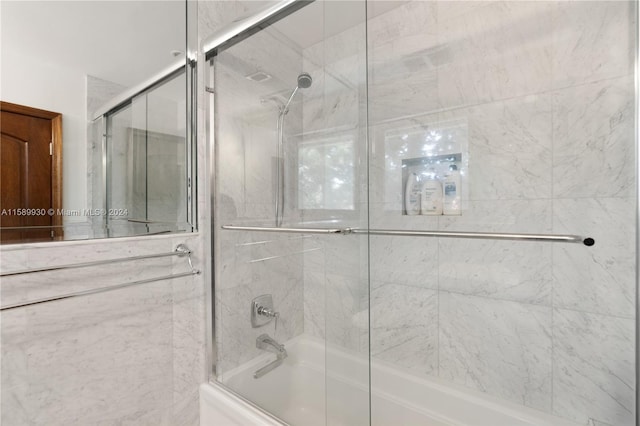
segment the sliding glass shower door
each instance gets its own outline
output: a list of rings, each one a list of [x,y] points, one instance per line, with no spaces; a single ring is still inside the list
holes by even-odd
[[[635,3],[625,1],[491,2],[409,1],[368,19],[371,228],[421,231],[541,234],[540,241],[498,240],[490,234],[480,239],[371,235],[371,356],[372,424],[559,425],[635,425],[635,205],[634,66],[636,24]],[[395,405],[385,399],[393,380],[403,374],[411,376],[394,396]],[[577,243],[561,242],[559,235],[576,235]],[[416,208],[412,193],[416,186],[419,204]],[[596,242],[592,246],[581,243],[588,236]]]
[[[293,425],[369,425],[368,278],[368,249],[366,236],[330,233],[343,228],[367,228],[366,58],[365,1],[350,2],[317,2],[308,4],[255,34],[225,42],[210,55],[209,83],[215,119],[214,144],[214,198],[215,308],[216,380],[269,413]]]
[[[635,3],[624,1],[601,2],[316,1],[292,2],[242,34],[224,39],[236,26],[218,35],[208,54],[214,127],[214,211],[216,380],[269,413],[293,425],[391,425],[590,426],[633,425],[635,420],[635,210],[636,202],[634,61],[637,29]]]

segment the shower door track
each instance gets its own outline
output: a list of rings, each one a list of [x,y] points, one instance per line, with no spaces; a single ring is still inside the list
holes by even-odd
[[[516,241],[556,242],[565,243],[580,243],[586,246],[593,246],[596,241],[592,238],[575,235],[559,234],[542,234],[508,233],[467,232],[449,231],[432,231],[410,230],[376,229],[334,228],[265,227],[255,226],[247,226],[225,225],[220,228],[227,230],[263,232],[292,233],[346,235],[353,234],[363,234],[383,236],[399,236],[422,237],[478,239]]]

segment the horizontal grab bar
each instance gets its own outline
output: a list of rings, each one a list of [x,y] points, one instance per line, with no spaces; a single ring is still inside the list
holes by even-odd
[[[135,256],[123,258],[119,258],[95,261],[46,267],[34,268],[10,272],[4,272],[0,273],[0,276],[9,276],[59,270],[80,268],[104,265],[114,263],[125,262],[148,259],[175,256],[183,257],[184,256],[188,256],[193,252],[184,245],[180,243],[173,252],[156,254]]]
[[[596,243],[593,238],[570,235],[506,233],[467,232],[447,231],[429,231],[407,230],[375,229],[331,228],[330,229],[314,228],[293,228],[238,226],[226,225],[221,228],[229,230],[239,230],[263,232],[303,233],[316,234],[340,234],[344,235],[353,234],[361,234],[395,236],[433,237],[446,238],[485,239],[497,240],[520,241],[556,242],[569,243],[581,243],[587,246],[592,246]]]
[[[575,235],[551,234],[534,234],[512,233],[496,233],[474,232],[440,231],[391,230],[385,229],[374,229],[366,230],[354,229],[350,232],[357,234],[383,235],[392,236],[407,236],[430,237],[453,238],[480,239],[519,241],[559,242],[570,243],[583,243],[584,245],[591,246],[595,244],[595,240]]]
[[[187,272],[141,280],[127,283],[93,289],[44,298],[36,299],[28,301],[5,305],[0,307],[0,311],[8,310],[18,308],[56,301],[102,293],[129,287],[153,282],[163,280],[171,279],[200,274],[199,270],[194,269]]]
[[[220,228],[227,230],[241,230],[246,231],[267,232],[290,233],[320,234],[347,234],[351,232],[351,228],[296,228],[274,227],[260,227],[246,226],[224,225]]]

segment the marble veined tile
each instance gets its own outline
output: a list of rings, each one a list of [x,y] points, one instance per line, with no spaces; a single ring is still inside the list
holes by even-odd
[[[17,271],[27,269],[28,265],[28,252],[25,250],[10,250],[3,248],[0,252],[0,270],[3,272]]]
[[[439,23],[443,23],[449,20],[465,14],[470,13],[479,8],[485,6],[491,2],[490,0],[482,0],[460,1],[436,1],[437,9],[437,18]]]
[[[634,381],[634,338],[634,320],[560,309],[555,309],[553,331],[554,345],[553,360],[554,364],[553,397],[553,413],[574,420],[583,424],[589,422],[594,425],[607,424],[619,426],[630,426],[634,424],[634,406],[635,402]]]
[[[368,77],[369,123],[432,111],[437,108],[437,67],[441,61],[440,51],[437,45],[436,2],[426,1],[410,1],[369,20],[367,27],[368,55],[369,70]]]
[[[440,238],[439,243],[439,289],[458,293],[550,306],[552,278],[551,273],[551,249],[547,243],[448,239]]]
[[[552,142],[551,97],[547,95],[533,95],[502,101],[489,103],[470,108],[465,108],[442,114],[442,118],[454,119],[466,122],[468,127],[468,152],[463,152],[462,156],[468,156],[468,161],[462,160],[467,166],[467,176],[462,177],[468,181],[469,194],[463,195],[464,200],[515,199],[532,199],[549,198],[551,194],[551,154]]]
[[[554,124],[553,145],[553,197],[558,198],[599,197],[618,197],[631,196],[634,188],[634,173],[635,168],[634,155],[634,85],[632,76],[610,80],[606,80],[553,92],[553,120]]]
[[[370,68],[371,76],[369,87],[369,106],[370,120],[372,124],[385,120],[392,120],[417,114],[426,114],[437,110],[437,92],[438,88],[437,81],[437,73],[434,67],[426,64],[424,59],[412,55],[404,58],[392,58],[388,60],[392,63],[371,64]],[[421,61],[425,65],[420,65]]]
[[[449,61],[438,68],[438,96],[441,108],[449,108],[476,104],[543,92],[550,88],[552,44],[552,8],[549,2],[525,2],[503,1],[487,3],[470,11],[438,22],[438,36],[441,49],[447,49]],[[455,8],[458,2],[442,2],[444,7]]]
[[[437,29],[436,25],[437,21],[437,8],[438,2],[434,1],[424,1],[411,1],[405,2],[394,8],[386,12],[369,19],[367,26],[368,36],[368,42],[373,46],[379,45],[394,40],[403,40],[413,35],[420,34],[424,36],[436,33]],[[370,6],[375,11],[376,4]]]
[[[486,201],[472,201],[468,203],[468,209],[462,211],[462,216],[441,216],[439,222],[439,229],[450,231],[469,231],[478,232],[547,233],[551,231],[551,201],[547,200],[490,200]]]
[[[552,60],[552,81],[555,88],[572,86],[608,78],[624,76],[633,73],[633,52],[635,41],[635,14],[633,10],[633,2],[623,1],[555,1],[553,36],[554,34],[554,46]]]
[[[324,272],[312,271],[304,270],[304,333],[324,339],[325,335],[326,311],[326,298],[325,294],[326,290],[326,281]]]
[[[412,238],[408,237],[371,236],[369,240],[371,277],[377,281],[417,287],[436,289],[438,285],[438,245],[435,239]]]
[[[295,252],[288,252],[289,255],[266,258],[253,263],[242,262],[231,265],[227,278],[234,280],[234,271],[250,270],[248,276],[255,277],[250,282],[228,284],[222,288],[216,289],[217,309],[216,313],[218,320],[216,325],[220,340],[219,353],[221,372],[225,371],[251,359],[261,353],[254,345],[259,334],[267,333],[279,341],[285,341],[303,332],[304,327],[303,306],[303,276],[302,263],[303,257],[301,250],[302,243],[300,239],[291,249],[295,248]],[[263,294],[272,294],[275,309],[280,313],[276,332],[274,321],[260,328],[252,328],[250,321],[250,306],[252,299]]]
[[[273,324],[255,330],[251,329],[249,313],[250,301],[256,296],[248,286],[240,286],[216,291],[216,336],[218,340],[217,350],[218,362],[217,366],[219,375],[223,374],[240,364],[260,354],[255,347],[255,340],[261,333],[275,333]]]
[[[240,16],[242,12],[239,1],[216,1],[214,2],[202,2],[198,3],[198,36],[200,41],[210,36],[215,32],[220,30],[230,23],[235,17]]]
[[[635,202],[631,199],[615,198],[560,199],[553,202],[554,233],[573,234],[595,238],[595,245],[588,247],[581,244],[558,244],[553,246],[553,287],[555,307],[573,309],[632,318],[635,313],[635,238],[630,225],[634,223]]]
[[[121,424],[133,423],[150,412],[172,405],[172,306],[170,294],[171,284],[161,283],[151,292],[146,288],[135,288],[26,308],[30,321],[20,330],[5,330],[4,325],[12,320],[13,312],[3,313],[2,359],[3,365],[3,385],[9,378],[15,385],[2,392],[2,424],[49,424],[54,425]],[[17,365],[4,363],[17,357],[25,359],[22,369],[7,368]],[[72,315],[74,322],[66,321]],[[121,311],[126,306],[132,309]],[[20,418],[28,420],[21,423]]]
[[[182,394],[180,399],[176,403],[174,399],[172,418],[169,424],[172,426],[200,426],[199,407],[200,402],[199,397],[199,390],[191,390],[183,394]]]
[[[185,400],[186,395],[197,396],[198,385],[207,380],[206,355],[206,313],[204,281],[202,275],[186,277],[170,280],[173,288],[172,335],[172,347],[173,377],[172,381],[173,399],[173,404],[182,403],[187,404]],[[192,402],[197,402],[197,397]]]
[[[361,336],[368,328],[368,317],[366,299],[368,288],[367,281],[359,278],[328,273],[326,277],[325,316],[326,332],[326,342],[354,351],[359,350]]]
[[[337,275],[358,278],[362,276],[363,267],[367,267],[361,263],[360,248],[360,238],[356,235],[348,235],[343,237],[341,236],[327,240],[325,247],[325,264],[328,272]]]
[[[372,283],[374,287],[371,296],[371,326],[370,339],[372,356],[424,374],[437,374],[438,340],[438,320],[437,291],[427,289],[395,284],[378,283]]]
[[[440,377],[475,389],[531,407],[545,411],[551,411],[551,308],[444,292],[440,292],[440,338],[439,343]]]

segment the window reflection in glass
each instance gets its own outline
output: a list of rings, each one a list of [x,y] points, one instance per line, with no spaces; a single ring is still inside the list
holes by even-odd
[[[300,146],[298,153],[298,201],[300,209],[345,210],[354,210],[355,161],[354,140],[350,135],[305,142]]]

